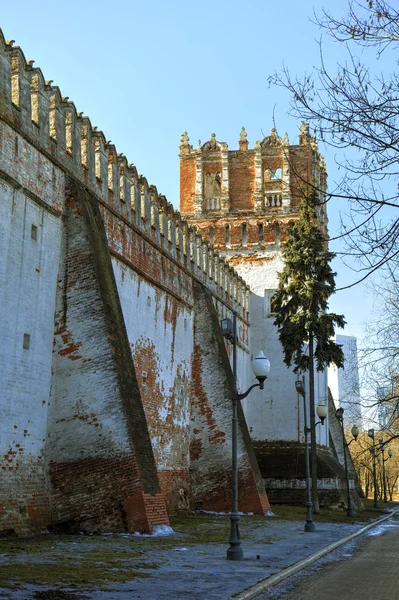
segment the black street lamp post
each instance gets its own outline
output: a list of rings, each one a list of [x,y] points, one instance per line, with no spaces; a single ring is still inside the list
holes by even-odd
[[[270,362],[261,351],[252,362],[253,371],[259,383],[251,385],[245,393],[238,393],[237,386],[237,311],[233,310],[233,320],[226,318],[221,321],[222,335],[231,341],[233,348],[233,365],[232,369],[233,373],[232,394],[232,509],[230,515],[230,531],[229,542],[230,546],[227,551],[227,560],[243,560],[244,554],[241,544],[239,529],[239,525],[240,515],[238,509],[238,401],[244,399],[255,387],[264,388],[264,382],[270,370]]]
[[[342,435],[344,456],[345,478],[346,482],[347,502],[347,516],[353,518],[357,516],[355,510],[350,493],[349,479],[348,475],[347,454],[347,449],[352,441],[356,440],[359,434],[359,430],[356,425],[353,425],[351,431],[353,438],[348,444],[345,439],[343,416],[344,411],[343,407],[340,407],[336,410],[335,415],[339,422],[341,427]]]
[[[310,465],[309,460],[309,448],[308,435],[311,431],[311,428],[307,426],[307,411],[306,402],[305,379],[303,375],[301,380],[297,380],[295,383],[296,391],[303,397],[304,415],[305,454],[306,482],[307,489],[306,516],[306,521],[304,529],[305,532],[314,532],[316,529],[313,520],[313,506],[311,492]],[[315,426],[321,422],[322,426],[327,415],[327,407],[324,403],[320,402],[316,408],[317,414],[321,420],[315,424]]]
[[[378,497],[377,477],[376,472],[376,454],[374,434],[374,430],[373,428],[368,430],[368,436],[372,439],[373,443],[372,447],[370,449],[373,459],[373,475],[374,497],[374,502],[373,504],[374,508],[379,508]]]
[[[388,503],[387,495],[386,474],[385,466],[385,462],[391,458],[392,456],[392,451],[390,448],[388,451],[388,458],[384,458],[385,446],[383,439],[379,439],[379,443],[382,455],[382,459],[383,483],[383,499],[384,503]]]

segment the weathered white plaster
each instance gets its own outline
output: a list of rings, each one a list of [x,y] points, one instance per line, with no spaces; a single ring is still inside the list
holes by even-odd
[[[270,372],[263,391],[256,389],[242,402],[251,436],[256,440],[285,440],[300,441],[304,440],[303,401],[296,392],[295,387],[296,376],[292,368],[288,368],[283,361],[283,354],[276,328],[273,324],[275,316],[267,311],[268,304],[265,300],[265,290],[269,290],[269,295],[278,285],[277,273],[284,268],[280,250],[266,252],[256,254],[246,263],[244,254],[242,264],[235,264],[236,270],[251,287],[250,303],[250,343],[251,353],[254,357],[261,348],[271,362]],[[327,372],[315,373],[315,406],[321,400],[327,400]],[[318,443],[328,446],[328,418],[324,426],[316,426],[316,438]],[[308,389],[308,374],[305,374],[305,383]],[[307,399],[309,402],[309,393],[307,388]],[[309,424],[309,407],[308,409],[308,426]]]
[[[4,493],[26,498],[35,491],[31,480],[36,480],[39,491],[44,492],[43,460],[47,427],[47,416],[51,377],[51,364],[54,324],[55,298],[61,235],[61,220],[50,213],[4,181],[0,179],[0,291],[1,314],[0,319],[0,362],[0,395],[2,406],[2,417],[0,421],[0,448],[7,470],[2,472],[2,486]],[[35,228],[36,239],[32,239],[32,224]]]
[[[136,273],[113,258],[113,266],[136,371],[143,397],[156,462],[159,470],[185,468],[189,466],[190,387],[191,380],[191,360],[193,349],[193,315],[190,309],[161,290],[148,283]],[[143,376],[143,371],[147,372],[147,378],[151,377],[151,386],[160,391],[163,396],[162,400],[156,398],[153,405],[146,401],[146,380]],[[177,310],[173,307],[173,303],[177,304]]]

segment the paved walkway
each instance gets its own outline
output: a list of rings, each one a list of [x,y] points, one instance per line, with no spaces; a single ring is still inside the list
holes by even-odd
[[[330,556],[326,564],[322,564],[309,573],[308,569],[290,580],[256,597],[256,600],[263,600],[275,598],[282,600],[307,600],[311,599],[326,600],[399,600],[399,516],[394,516],[384,527],[380,526],[380,530],[360,538],[353,553],[350,547],[338,552],[336,556]]]
[[[264,590],[270,580],[284,576],[297,567],[299,561],[313,562],[314,556],[332,545],[364,528],[364,523],[319,523],[315,533],[304,533],[304,522],[283,521],[276,518],[257,518],[245,517],[240,521],[245,560],[237,562],[226,561],[227,544],[215,543],[201,543],[201,531],[197,532],[198,539],[190,540],[178,531],[172,537],[157,540],[127,535],[48,537],[43,545],[16,551],[14,555],[0,554],[0,599],[25,600],[168,600],[228,600],[233,597],[237,600],[248,600],[255,597],[268,598]],[[362,577],[367,577],[367,585],[373,588],[373,600],[393,600],[398,597],[399,583],[389,580],[386,597],[383,574],[378,578],[368,572],[372,558],[364,561],[364,576],[355,577],[353,567],[343,587],[347,591],[362,582]],[[320,586],[315,578],[311,594],[308,589],[287,597],[297,600],[310,598],[342,600],[348,597],[335,590],[333,596],[321,596],[319,586],[323,589],[338,585],[340,577],[333,575],[331,581]],[[384,557],[381,565],[382,573],[393,569],[391,562],[399,556],[399,535],[387,534],[381,537],[392,541],[392,556],[378,544],[381,538],[375,537],[376,548]],[[362,592],[362,600],[371,599]],[[24,576],[18,578],[19,566]],[[93,583],[96,572],[98,585]],[[86,577],[86,568],[92,573]],[[216,518],[214,528],[220,523]],[[88,586],[84,579],[92,582]],[[375,529],[385,525],[375,525]],[[219,521],[225,524],[225,518]]]

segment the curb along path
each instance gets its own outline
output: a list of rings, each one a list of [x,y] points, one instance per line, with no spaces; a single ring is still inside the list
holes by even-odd
[[[231,600],[251,600],[269,588],[281,582],[301,570],[309,566],[327,554],[332,552],[346,543],[362,535],[369,530],[374,527],[391,518],[399,513],[399,509],[396,509],[385,516],[363,527],[358,531],[329,545],[323,549],[306,558],[301,560],[289,567],[284,569],[278,573],[260,581],[242,592],[231,596]]]

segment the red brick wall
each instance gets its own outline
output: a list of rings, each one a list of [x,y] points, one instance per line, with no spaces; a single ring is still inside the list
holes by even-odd
[[[196,173],[195,160],[188,159],[186,160],[181,160],[180,171],[180,211],[186,213],[193,213],[194,204],[195,188]]]
[[[245,209],[250,210],[254,208],[254,201],[253,199],[255,180],[254,152],[231,152],[229,158],[229,188],[230,206],[232,210],[236,209],[241,210]]]
[[[296,146],[290,148],[290,159],[291,163],[290,170],[290,176],[292,195],[292,205],[297,206],[299,202],[303,199],[304,195],[308,193],[308,189],[306,183],[308,181],[312,182],[312,150],[310,146],[306,145],[307,146]]]

